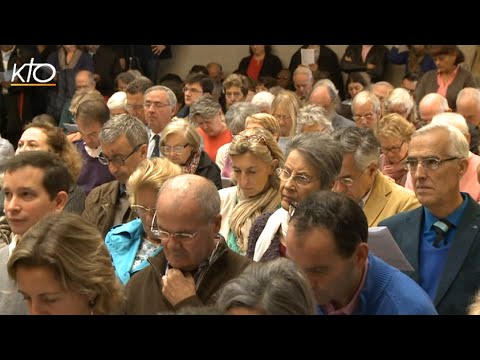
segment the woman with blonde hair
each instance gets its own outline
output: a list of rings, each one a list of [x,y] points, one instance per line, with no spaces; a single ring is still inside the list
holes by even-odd
[[[248,247],[248,236],[252,224],[258,216],[264,212],[277,209],[280,205],[279,180],[275,172],[278,167],[283,167],[284,161],[283,153],[279,147],[277,142],[269,132],[263,129],[247,129],[235,136],[230,147],[229,152],[233,165],[233,180],[236,185],[219,191],[221,200],[221,211],[222,219],[220,233],[227,241],[228,246],[234,251],[241,254],[245,254]]]
[[[295,134],[297,123],[297,119],[300,109],[300,103],[296,94],[290,91],[281,90],[274,99],[271,106],[271,113],[278,121],[280,128],[280,137],[279,142],[280,148],[284,151],[287,143]]]
[[[221,189],[222,185],[219,166],[211,160],[206,152],[200,148],[201,142],[201,138],[194,125],[189,121],[185,119],[178,119],[167,124],[161,133],[160,150],[164,156],[172,162],[181,166],[184,173],[196,174],[204,177],[210,180],[216,185],[217,189]]]
[[[262,128],[266,130],[278,141],[280,134],[280,127],[278,122],[276,118],[272,115],[265,113],[259,113],[248,116],[245,121],[245,129]]]
[[[9,259],[7,269],[10,276],[16,283],[19,291],[24,297],[30,314],[60,315],[115,314],[120,313],[123,303],[123,289],[115,275],[108,251],[99,232],[95,227],[78,215],[64,212],[46,217],[28,230],[17,245]]]
[[[126,284],[134,273],[148,266],[148,258],[157,254],[162,248],[160,242],[151,232],[151,226],[156,210],[156,204],[158,192],[166,180],[182,173],[181,167],[164,158],[152,158],[143,160],[129,178],[126,185],[132,210],[136,211],[139,217],[127,223],[112,228],[105,237],[105,243],[111,255],[116,274],[122,283]]]
[[[392,113],[381,118],[378,122],[375,132],[380,145],[381,152],[379,164],[379,169],[383,174],[393,178],[398,185],[405,186],[408,172],[404,167],[403,162],[408,153],[408,146],[412,135],[415,131],[415,126],[397,113]]]

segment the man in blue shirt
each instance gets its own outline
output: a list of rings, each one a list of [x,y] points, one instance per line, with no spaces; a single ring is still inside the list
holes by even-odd
[[[416,131],[412,136],[405,164],[411,174],[414,190],[418,199],[423,206],[417,209],[390,217],[379,224],[387,226],[407,259],[416,271],[409,274],[429,295],[440,314],[467,314],[467,308],[480,284],[480,235],[479,231],[480,207],[467,193],[460,192],[459,183],[467,168],[469,147],[465,136],[455,127],[445,124],[430,124]]]
[[[357,203],[344,195],[328,191],[315,192],[315,193],[303,201],[292,216],[288,229],[286,242],[287,256],[306,272],[314,291],[318,306],[318,313],[332,315],[401,315],[424,315],[437,314],[434,306],[428,296],[412,279],[369,252],[367,241],[368,235],[368,226],[365,214]]]

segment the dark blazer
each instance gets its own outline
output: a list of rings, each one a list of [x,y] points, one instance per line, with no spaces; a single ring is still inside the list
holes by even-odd
[[[345,98],[344,85],[343,79],[340,68],[338,57],[335,52],[328,47],[324,45],[320,45],[320,54],[317,63],[318,67],[318,71],[326,73],[328,79],[332,81],[339,92],[339,96],[343,99]],[[289,68],[292,74],[295,70],[301,63],[301,49],[305,49],[310,45],[303,45],[293,54],[290,61]]]
[[[444,269],[443,269],[434,303],[439,314],[467,314],[467,308],[472,301],[476,292],[480,287],[480,206],[468,195],[468,203],[448,254]],[[424,210],[423,206],[414,210],[398,214],[380,222],[378,226],[387,226],[407,259],[415,270],[414,273],[405,273],[419,283],[419,252],[420,240],[423,223]]]
[[[349,45],[346,49],[344,54],[340,62],[340,66],[343,71],[348,73],[358,71],[365,71],[370,75],[372,84],[373,83],[384,80],[385,68],[387,64],[389,51],[387,47],[383,45],[374,45],[367,55],[364,63],[362,59],[362,45]],[[367,64],[373,64],[377,66],[372,69],[367,69]],[[351,61],[346,60],[346,57],[350,57]]]
[[[259,77],[269,76],[270,77],[276,78],[277,74],[282,70],[283,66],[280,59],[276,55],[270,54],[265,56],[264,61],[261,70],[260,69]],[[242,59],[239,64],[237,71],[246,76],[247,76],[247,70],[251,59],[253,54]]]
[[[196,173],[194,174],[204,177],[213,182],[218,189],[222,189],[221,172],[217,164],[213,162],[205,151],[201,150],[202,151],[197,168]]]

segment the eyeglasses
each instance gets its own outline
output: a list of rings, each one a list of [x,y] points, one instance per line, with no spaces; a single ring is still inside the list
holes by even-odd
[[[369,167],[366,167],[361,173],[361,174],[354,179],[349,177],[343,177],[336,180],[336,181],[340,181],[342,184],[348,187],[351,187],[354,183],[356,181],[362,176]]]
[[[130,104],[126,104],[126,107],[128,110],[133,109],[138,110],[143,109],[144,105],[140,104],[141,105]]]
[[[153,217],[151,225],[151,229],[150,229],[153,235],[158,239],[162,241],[166,241],[170,238],[174,238],[179,241],[186,241],[191,239],[196,236],[199,232],[192,233],[194,234],[188,233],[171,233],[164,230],[162,230],[158,229],[158,227],[156,223],[156,211]]]
[[[148,109],[153,105],[154,108],[157,109],[162,108],[168,106],[170,106],[171,105],[167,103],[167,104],[159,102],[153,102],[147,101],[144,103],[144,107],[147,109]]]
[[[243,93],[239,92],[231,92],[227,91],[225,94],[226,97],[231,98],[231,97],[236,98],[241,98],[243,97]]]
[[[364,118],[368,121],[369,121],[373,120],[374,116],[374,114],[368,113],[370,114],[362,115],[357,115],[353,116],[354,121],[359,121],[363,118]]]
[[[130,208],[135,211],[136,211],[138,215],[143,216],[147,215],[148,214],[153,214],[156,212],[156,208],[148,208],[141,205],[133,204],[134,205],[130,205]]]
[[[277,120],[287,122],[285,121],[291,120],[291,116],[287,115],[282,115],[274,114],[274,116]]]
[[[409,171],[414,171],[416,170],[419,163],[425,168],[429,170],[434,170],[438,169],[441,164],[445,162],[457,159],[463,159],[460,157],[452,157],[445,159],[439,159],[435,157],[430,157],[421,159],[413,158],[408,158],[403,162],[404,166],[405,169]]]
[[[384,153],[390,152],[393,153],[398,153],[401,149],[405,141],[405,140],[400,144],[401,145],[395,146],[388,148],[381,147],[381,149],[383,152]]]
[[[267,142],[264,136],[262,135],[247,135],[237,134],[239,135],[235,135],[232,140],[232,144],[234,144],[241,140],[245,140],[251,144],[255,145],[263,142],[266,146],[267,144]]]
[[[109,165],[107,164],[112,163],[117,166],[124,166],[125,164],[125,160],[126,160],[134,153],[138,150],[141,145],[137,145],[133,150],[133,151],[124,157],[119,156],[115,156],[111,159],[107,158],[109,157],[104,156],[103,152],[99,153],[98,160],[101,164],[105,165]]]
[[[298,185],[302,186],[306,186],[307,185],[313,181],[304,175],[297,175],[293,176],[289,171],[283,168],[277,168],[276,171],[277,176],[283,181],[287,181],[291,179]]]
[[[192,88],[184,87],[183,90],[184,93],[191,92],[189,93],[194,94],[203,93],[204,91],[196,89],[197,88]]]
[[[168,146],[161,146],[160,149],[163,155],[167,156],[172,152],[178,155],[182,153],[183,149],[190,145],[188,144],[183,145],[185,146],[176,146],[172,147]]]

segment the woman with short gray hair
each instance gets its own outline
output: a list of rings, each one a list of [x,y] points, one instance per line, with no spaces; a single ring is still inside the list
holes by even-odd
[[[249,236],[247,256],[255,261],[267,261],[279,257],[284,257],[286,253],[285,241],[288,224],[291,215],[300,202],[313,192],[324,190],[330,191],[333,187],[335,180],[339,174],[342,166],[343,156],[340,145],[328,135],[313,133],[304,133],[297,136],[287,144],[287,157],[284,167],[276,170],[280,181],[281,203],[281,208],[275,211],[266,212],[257,218],[251,228]]]

